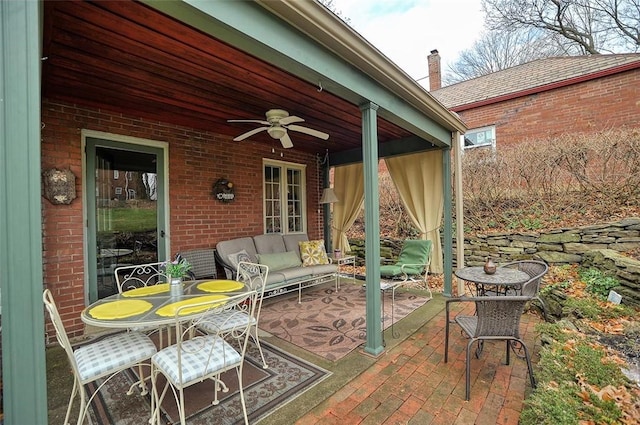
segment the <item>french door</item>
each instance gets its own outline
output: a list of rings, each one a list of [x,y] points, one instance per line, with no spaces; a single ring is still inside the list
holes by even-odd
[[[86,137],[86,182],[88,297],[90,302],[117,293],[114,270],[119,266],[164,261],[167,253],[165,206],[165,155],[162,147],[142,145],[91,137]]]

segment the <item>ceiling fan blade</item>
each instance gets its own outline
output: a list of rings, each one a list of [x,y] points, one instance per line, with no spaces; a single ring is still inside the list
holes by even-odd
[[[293,144],[288,134],[289,133],[285,133],[283,137],[280,138],[281,143],[284,149],[285,148],[292,148],[293,146]]]
[[[304,122],[305,120],[299,117],[295,116],[289,116],[279,120],[279,123],[282,125],[286,125],[298,122]]]
[[[321,139],[326,140],[329,138],[329,134],[309,128],[301,126],[295,125],[290,125],[286,127],[290,130],[291,130],[307,134]]]
[[[260,132],[268,129],[270,127],[259,127],[257,128],[252,130],[238,136],[233,139],[235,141],[240,141],[245,139]]]
[[[226,121],[230,123],[235,122],[242,122],[253,123],[257,123],[265,125],[270,125],[269,121],[250,119],[231,119]]]

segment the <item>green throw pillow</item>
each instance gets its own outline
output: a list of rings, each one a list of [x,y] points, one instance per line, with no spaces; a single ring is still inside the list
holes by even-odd
[[[289,251],[283,253],[261,254],[257,255],[259,263],[268,266],[270,271],[282,270],[283,269],[301,266],[301,261],[298,257],[297,253],[293,251]]]

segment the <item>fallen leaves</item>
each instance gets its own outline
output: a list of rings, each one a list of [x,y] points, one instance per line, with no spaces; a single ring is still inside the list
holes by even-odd
[[[640,417],[640,389],[636,388],[630,388],[623,386],[615,387],[609,384],[602,389],[588,383],[583,376],[578,375],[577,380],[580,390],[579,395],[585,404],[592,405],[592,395],[603,401],[610,401],[616,404],[622,413],[622,418],[621,423],[626,425],[637,424]],[[590,420],[588,421],[580,421],[580,425],[588,425],[596,423]]]

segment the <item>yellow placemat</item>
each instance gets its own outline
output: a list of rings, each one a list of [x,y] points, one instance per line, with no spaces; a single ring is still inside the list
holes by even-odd
[[[209,281],[198,284],[197,288],[205,292],[229,292],[242,289],[244,288],[244,284],[240,282],[232,280],[212,280],[214,281]]]
[[[152,308],[152,304],[143,300],[120,300],[116,301],[105,303],[92,308],[89,312],[91,316],[97,319],[117,319],[129,317],[144,313]]]
[[[182,307],[194,304],[198,304],[213,301],[221,300],[220,305],[224,303],[223,301],[229,297],[225,295],[208,295],[188,299],[169,304],[160,308],[156,312],[157,315],[165,317],[171,317],[175,316],[177,310]],[[193,307],[194,308],[184,308],[180,311],[180,315],[187,315],[201,312],[216,306],[211,304],[206,304]]]
[[[123,292],[122,295],[124,297],[134,297],[152,295],[168,292],[170,288],[168,283],[162,283],[164,284],[159,284],[143,287],[138,288]]]

